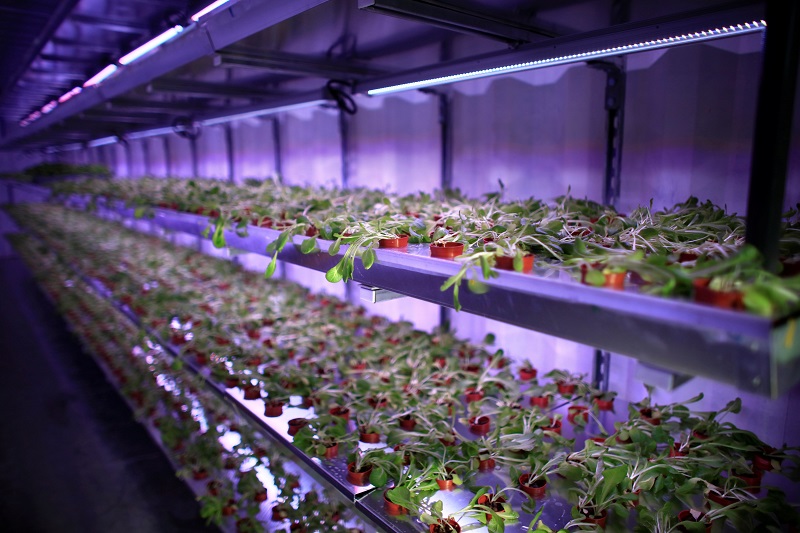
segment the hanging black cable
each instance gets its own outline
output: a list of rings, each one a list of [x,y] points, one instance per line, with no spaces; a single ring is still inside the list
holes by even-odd
[[[340,80],[329,80],[326,85],[326,89],[331,98],[335,101],[337,108],[343,112],[353,116],[357,111],[357,105],[347,89],[351,86],[348,82]]]

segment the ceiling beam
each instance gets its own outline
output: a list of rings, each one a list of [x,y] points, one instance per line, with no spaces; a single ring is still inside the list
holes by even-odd
[[[101,43],[84,41],[73,39],[59,37],[55,37],[50,41],[54,45],[80,49],[88,52],[112,54],[113,55],[119,53],[119,47],[114,45]]]
[[[150,28],[138,22],[129,20],[112,19],[79,13],[69,15],[68,20],[75,23],[93,26],[91,27],[119,33],[127,33],[140,35],[150,33]]]
[[[556,30],[542,24],[535,26],[504,19],[434,0],[359,0],[358,5],[359,9],[422,22],[452,31],[480,36],[514,45],[537,41],[544,37],[551,38],[560,35]]]
[[[247,87],[196,81],[194,80],[172,79],[160,79],[152,81],[146,88],[148,93],[166,93],[209,98],[244,98],[251,99],[256,98],[275,97],[276,93],[253,88]]]
[[[82,64],[81,65],[96,63],[98,58],[94,58],[78,57],[69,55],[45,54],[40,54],[39,58],[44,61],[58,63]]]
[[[209,111],[208,107],[191,103],[183,102],[154,101],[150,100],[115,99],[102,104],[103,108],[108,110],[129,111],[154,112],[179,112],[182,114]]]
[[[376,69],[370,66],[328,58],[321,58],[283,52],[270,52],[239,49],[228,49],[220,52],[214,56],[214,65],[225,67],[240,67],[266,70],[279,73],[309,75],[327,79],[347,78],[346,79],[374,76],[385,73],[385,71]]]

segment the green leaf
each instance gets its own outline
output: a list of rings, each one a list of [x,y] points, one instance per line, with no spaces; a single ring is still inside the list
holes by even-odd
[[[317,241],[316,237],[312,237],[304,240],[301,244],[300,248],[302,253],[307,254],[314,252],[317,248]]]
[[[587,284],[599,287],[605,285],[605,276],[600,270],[592,269],[590,268],[586,273],[585,277],[585,281]]]
[[[375,258],[375,253],[372,248],[368,248],[363,251],[361,259],[365,269],[369,269],[374,264]]]
[[[373,468],[369,478],[369,482],[373,485],[377,487],[381,487],[385,485],[388,481],[388,475],[384,469],[373,465]]]
[[[517,253],[514,257],[513,262],[513,267],[516,272],[522,272],[523,270],[523,257],[521,253]]]
[[[139,206],[135,208],[134,213],[134,218],[139,219],[143,217],[145,213],[147,207],[143,206]]]
[[[343,278],[343,270],[342,261],[327,271],[325,277],[328,282],[332,283],[336,283],[340,282]]]
[[[467,283],[467,287],[472,293],[479,294],[484,294],[488,292],[489,286],[486,284],[474,279],[470,279]]]
[[[272,258],[265,271],[265,276],[264,274],[265,279],[272,277],[276,269],[277,261],[277,257],[278,253],[276,251]]]
[[[491,276],[491,269],[487,258],[485,255],[481,255],[479,259],[482,272],[484,279],[489,279]]]
[[[342,238],[340,237],[335,240],[335,241],[329,248],[329,254],[332,256],[337,255],[339,252],[341,245]]]

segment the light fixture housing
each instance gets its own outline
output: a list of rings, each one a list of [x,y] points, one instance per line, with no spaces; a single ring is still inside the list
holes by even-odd
[[[106,145],[113,144],[119,141],[119,138],[116,136],[110,136],[96,139],[87,142],[85,146],[92,148]]]
[[[82,87],[86,88],[97,85],[109,77],[113,74],[118,70],[118,66],[116,64],[112,64],[107,66],[99,72],[90,78],[84,83]]]
[[[146,54],[178,36],[184,29],[182,25],[176,25],[120,58],[118,62],[124,66],[130,64]]]
[[[202,126],[210,126],[224,123],[299,109],[318,106],[329,102],[329,99],[324,96],[321,91],[314,91],[310,94],[300,95],[237,109],[220,113],[205,117],[201,117],[198,121]]]
[[[190,17],[193,22],[198,22],[201,18],[210,13],[214,11],[220,7],[230,2],[232,0],[216,0],[201,10]]]
[[[510,52],[497,52],[416,69],[372,79],[356,85],[356,92],[363,93],[373,96],[418,89],[559,65],[582,62],[620,56],[633,53],[713,40],[765,31],[766,23],[762,18],[764,9],[753,4],[721,11],[709,9],[689,14],[685,14],[620,25],[574,36],[557,37],[548,41],[522,46]]]

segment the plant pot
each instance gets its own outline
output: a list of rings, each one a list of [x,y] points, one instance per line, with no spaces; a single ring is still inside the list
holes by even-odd
[[[233,388],[237,387],[241,384],[241,380],[237,377],[231,376],[230,377],[226,377],[224,381],[224,384],[226,388]]]
[[[479,497],[476,503],[490,508],[496,512],[503,511],[503,504],[506,500],[501,496],[495,498],[493,494],[488,493]],[[491,521],[493,517],[491,513],[485,513],[486,522],[487,524]]]
[[[598,398],[593,398],[593,402],[597,407],[600,411],[606,411],[613,410],[614,404],[614,399],[606,400]]]
[[[244,385],[244,400],[257,400],[261,398],[261,390],[260,386],[256,385]]]
[[[288,512],[286,508],[285,504],[276,504],[272,509],[271,516],[273,521],[282,521],[288,518]]]
[[[501,270],[514,271],[514,256],[495,256],[495,267]],[[522,273],[528,273],[532,272],[534,263],[534,254],[525,254],[522,258],[523,264]]]
[[[669,453],[669,457],[673,458],[678,457],[683,457],[687,456],[687,452],[681,450],[680,447],[681,447],[680,443],[673,443],[673,445],[670,449]]]
[[[451,518],[445,519],[440,519],[437,524],[431,524],[429,527],[429,533],[461,533],[461,527],[455,520]]]
[[[771,461],[766,455],[756,454],[753,458],[752,462],[755,469],[761,472],[766,472],[771,471],[775,468]]]
[[[491,422],[490,418],[486,416],[481,416],[479,417],[474,417],[469,420],[469,428],[472,433],[479,435],[485,435],[490,432]]]
[[[204,480],[208,478],[209,475],[206,469],[199,469],[194,471],[193,470],[192,476],[193,480],[198,481]]]
[[[266,490],[264,490],[254,494],[253,499],[256,502],[260,503],[266,501],[268,497],[268,494]]]
[[[550,396],[532,396],[530,399],[530,405],[539,407],[544,408],[548,408],[550,401]]]
[[[208,495],[213,496],[218,496],[220,489],[222,486],[220,482],[216,480],[210,480],[206,486]]]
[[[722,507],[726,507],[739,501],[739,500],[732,498],[728,498],[718,494],[712,491],[708,491],[705,496],[707,501],[712,502]]]
[[[537,499],[543,498],[546,492],[547,484],[546,480],[542,479],[538,479],[529,485],[527,483],[530,476],[529,474],[521,474],[518,479],[519,488],[531,497]]]
[[[372,469],[371,464],[359,472],[354,471],[355,463],[352,462],[348,464],[348,471],[346,477],[347,481],[354,485],[359,486],[365,486],[369,485],[369,479]]]
[[[470,387],[466,389],[465,400],[468,403],[479,401],[483,399],[485,395],[484,391],[477,391]]]
[[[380,434],[373,432],[369,432],[359,431],[359,441],[366,443],[380,443]]]
[[[605,280],[604,287],[609,288],[615,290],[624,290],[625,281],[626,277],[626,272],[609,272],[604,274]]]
[[[326,445],[324,456],[326,459],[331,460],[338,456],[339,444],[335,443],[329,446]]]
[[[301,429],[308,424],[308,420],[304,418],[295,418],[289,420],[288,425],[288,435],[292,436],[296,435],[299,431]]]
[[[701,303],[723,308],[739,310],[744,309],[743,296],[741,292],[737,291],[717,291],[709,288],[710,279],[697,279],[693,281],[694,293],[694,302]]]
[[[385,511],[391,516],[397,516],[407,514],[407,509],[399,505],[392,502],[388,499],[387,494],[390,489],[386,489],[383,493],[384,505]]]
[[[283,402],[279,401],[271,401],[267,400],[265,403],[265,409],[264,416],[273,418],[280,417],[283,413]]]
[[[761,488],[762,475],[757,471],[752,474],[744,473],[734,473],[733,476],[741,480],[745,489],[752,494],[756,494],[760,492]]]
[[[558,382],[557,387],[558,393],[562,395],[571,395],[575,393],[576,388],[575,384],[566,383],[562,382]]]
[[[640,416],[643,420],[655,426],[660,425],[662,420],[660,416],[658,417],[653,416],[652,409],[647,408],[643,408],[639,410]]]
[[[607,511],[603,510],[598,517],[593,515],[589,516],[588,514],[584,514],[582,519],[584,522],[594,524],[601,528],[605,528],[606,524],[607,516]]]
[[[576,405],[568,407],[568,415],[567,417],[569,422],[574,424],[577,417],[583,417],[584,422],[588,421],[588,407],[584,406]]]
[[[561,420],[556,420],[551,418],[551,424],[550,426],[542,427],[543,432],[544,431],[550,431],[559,434],[561,434],[562,427],[562,423]]]
[[[378,240],[380,248],[404,248],[408,246],[409,235],[402,235],[392,239],[382,239]]]
[[[679,522],[687,521],[692,522],[701,523],[705,523],[704,518],[705,514],[701,512],[697,518],[692,514],[690,510],[683,510],[678,513],[677,517]],[[711,524],[707,522],[705,528],[706,532],[711,532]],[[688,531],[684,528],[680,526],[676,528],[676,531],[683,532]]]
[[[478,470],[482,472],[491,471],[496,468],[496,461],[492,457],[487,459],[479,459]]]
[[[405,415],[399,419],[399,424],[402,429],[408,431],[413,431],[417,423],[416,420],[409,415]]]
[[[434,243],[430,244],[430,253],[431,257],[443,259],[453,260],[454,258],[463,254],[464,244],[455,242],[445,242],[440,244]]]
[[[452,491],[455,487],[455,482],[451,479],[436,479],[437,484],[440,490],[448,491]]]
[[[347,408],[337,406],[329,409],[329,414],[342,418],[346,421],[349,421],[350,417],[350,410]]]
[[[538,371],[534,368],[519,368],[519,376],[521,381],[529,381],[537,377]]]

